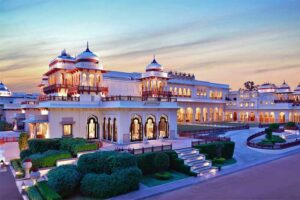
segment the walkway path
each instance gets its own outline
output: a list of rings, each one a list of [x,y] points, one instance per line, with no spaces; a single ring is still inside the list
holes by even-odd
[[[245,200],[266,199],[279,200],[300,199],[300,194],[298,186],[300,185],[299,171],[300,165],[300,152],[291,156],[283,158],[261,165],[256,166],[239,172],[217,178],[211,179],[205,182],[160,195],[148,199],[162,200],[166,199],[179,200],[185,199],[194,200],[204,199],[207,200]]]
[[[18,190],[13,176],[9,168],[7,171],[0,171],[0,199],[3,200],[19,200],[23,199],[20,194]]]

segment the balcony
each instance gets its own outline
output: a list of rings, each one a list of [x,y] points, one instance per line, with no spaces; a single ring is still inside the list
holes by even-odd
[[[108,93],[108,87],[103,87],[87,86],[74,86],[77,87],[77,93],[81,93],[86,92],[90,93],[91,92],[95,92],[97,94],[101,92],[102,93]]]
[[[102,101],[106,102],[107,101],[152,101],[169,102],[177,102],[177,98],[173,97],[157,97],[139,96],[107,96],[109,97],[104,97],[103,96]]]
[[[60,96],[40,96],[39,99],[40,102],[47,101],[80,101],[80,97],[76,97]]]
[[[274,100],[274,103],[293,103],[296,101],[289,99],[285,100],[287,99],[283,100]]]
[[[172,97],[172,93],[169,91],[143,91],[142,94],[143,97]]]
[[[44,93],[48,94],[51,93],[59,92],[60,89],[66,89],[72,87],[72,85],[62,84],[54,84],[47,86],[43,88]]]
[[[38,103],[38,101],[25,101],[21,102],[21,105],[37,105]]]

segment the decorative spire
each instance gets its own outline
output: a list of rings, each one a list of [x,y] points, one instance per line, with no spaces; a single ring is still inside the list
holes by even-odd
[[[155,56],[157,55],[153,54],[153,59],[152,63],[157,63]]]
[[[89,48],[89,44],[87,40],[87,45],[86,52],[90,52]]]

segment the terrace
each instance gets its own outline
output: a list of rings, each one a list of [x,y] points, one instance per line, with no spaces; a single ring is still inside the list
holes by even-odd
[[[153,101],[170,102],[177,102],[177,98],[173,97],[157,97],[139,96],[107,96],[109,97],[104,97],[103,96],[102,101]]]

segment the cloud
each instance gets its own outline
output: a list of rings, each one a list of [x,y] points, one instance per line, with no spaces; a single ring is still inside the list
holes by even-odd
[[[254,71],[253,73],[258,74],[269,72],[276,71],[283,71],[293,69],[300,69],[300,64],[293,64],[289,65],[284,65],[275,67],[265,68],[259,69]]]

